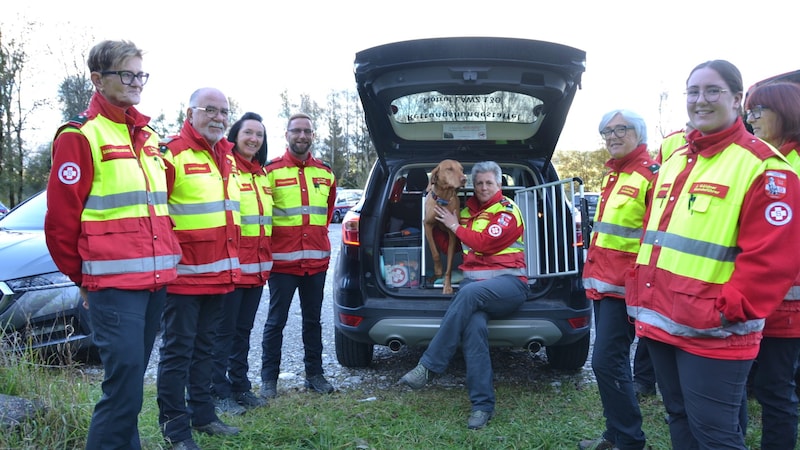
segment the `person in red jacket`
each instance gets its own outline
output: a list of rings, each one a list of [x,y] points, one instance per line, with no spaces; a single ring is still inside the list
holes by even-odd
[[[666,409],[673,448],[745,449],[741,408],[748,373],[759,350],[765,320],[779,306],[800,272],[800,223],[794,215],[800,208],[800,179],[783,155],[748,132],[741,118],[743,87],[741,72],[727,60],[711,60],[693,67],[686,82],[686,107],[694,130],[686,136],[688,147],[672,154],[662,165],[654,185],[654,197],[647,210],[643,236],[636,263],[625,283],[629,315],[634,316],[637,336],[645,339],[654,365],[659,388]]]
[[[461,347],[467,366],[467,385],[472,410],[467,422],[468,429],[479,429],[485,427],[495,414],[495,397],[487,327],[488,320],[502,318],[516,311],[525,301],[529,293],[524,252],[524,225],[521,212],[515,203],[502,194],[502,170],[493,160],[475,163],[470,173],[475,193],[467,201],[459,217],[439,205],[435,205],[436,219],[462,242],[463,263],[458,267],[464,272],[464,277],[446,312],[436,333],[416,367],[404,375],[398,382],[414,389],[423,388],[434,375],[445,371],[456,351]]]
[[[611,158],[606,162],[607,172],[603,179],[601,197],[594,222],[590,245],[583,271],[583,282],[587,297],[593,300],[595,328],[595,337],[592,356],[592,368],[595,374],[606,420],[606,429],[601,438],[581,441],[579,449],[595,449],[612,448],[639,450],[645,446],[645,435],[642,429],[642,418],[633,384],[630,359],[630,349],[635,336],[633,321],[628,315],[625,300],[625,276],[633,267],[639,247],[646,207],[652,199],[652,185],[660,166],[648,155],[646,125],[642,116],[628,110],[613,110],[603,115],[598,128]]]
[[[185,121],[179,135],[167,139],[161,146],[167,166],[169,210],[184,254],[178,265],[178,278],[170,284],[162,318],[162,338],[157,378],[157,398],[159,409],[159,421],[164,437],[175,449],[197,449],[191,433],[192,428],[207,434],[236,435],[240,430],[222,422],[216,414],[211,392],[213,343],[222,318],[223,296],[233,291],[242,276],[238,257],[240,237],[240,183],[238,169],[231,150],[233,145],[224,138],[230,115],[228,100],[222,92],[213,88],[200,88],[191,95]]]
[[[233,153],[242,178],[241,197],[242,233],[239,254],[242,276],[234,291],[225,295],[223,317],[215,342],[214,353],[214,370],[212,376],[212,388],[217,409],[222,412],[235,415],[244,413],[246,409],[265,406],[267,401],[251,392],[251,385],[248,375],[249,365],[248,358],[251,332],[262,295],[272,265],[271,244],[272,196],[263,166],[267,157],[266,129],[259,114],[247,112],[231,126],[227,139],[234,144]]]
[[[797,441],[798,405],[795,377],[800,356],[800,281],[799,273],[797,279],[775,311],[767,317],[759,350],[756,360],[752,391],[762,407],[762,427],[761,450],[794,449]],[[779,150],[793,166],[796,171],[800,172],[800,97],[800,84],[786,82],[761,85],[747,95],[746,119],[753,128],[753,133]]]
[[[288,147],[284,155],[274,159],[264,167],[273,193],[272,249],[273,253],[273,267],[269,277],[270,305],[262,340],[261,396],[268,399],[276,397],[284,329],[295,290],[299,295],[302,317],[302,338],[304,346],[305,387],[318,393],[332,393],[335,389],[324,377],[322,363],[322,336],[321,313],[326,274],[329,265],[331,249],[328,232],[336,197],[336,180],[330,167],[311,154],[315,134],[311,118],[302,112],[289,117],[285,134]]]
[[[141,449],[137,419],[143,403],[143,378],[155,340],[166,295],[166,284],[175,279],[180,250],[169,216],[166,202],[167,188],[164,162],[158,150],[159,136],[148,126],[149,118],[135,108],[150,74],[142,71],[142,51],[131,42],[106,40],[90,49],[88,60],[91,81],[96,89],[87,110],[59,128],[52,145],[52,170],[48,181],[47,208],[44,226],[47,245],[56,266],[80,287],[91,320],[93,344],[97,347],[104,371],[103,394],[95,406],[86,442],[86,449],[111,448]]]

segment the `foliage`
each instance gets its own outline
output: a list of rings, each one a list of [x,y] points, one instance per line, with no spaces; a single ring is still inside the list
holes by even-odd
[[[94,92],[94,87],[91,80],[84,71],[83,73],[66,76],[62,81],[59,87],[58,94],[58,99],[61,104],[62,119],[66,121],[86,110],[89,103]]]
[[[583,180],[585,192],[600,192],[602,179],[606,172],[605,163],[609,158],[609,154],[604,148],[592,151],[556,151],[553,158],[553,163],[557,170],[561,178],[579,177]]]

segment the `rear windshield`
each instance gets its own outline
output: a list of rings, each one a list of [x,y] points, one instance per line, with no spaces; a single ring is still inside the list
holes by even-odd
[[[518,123],[532,124],[538,121],[541,115],[543,102],[539,98],[513,92],[497,92],[481,95],[444,95],[436,91],[432,91],[405,96],[397,99],[392,103],[395,120],[400,123],[408,124],[413,123],[446,122],[485,122]]]

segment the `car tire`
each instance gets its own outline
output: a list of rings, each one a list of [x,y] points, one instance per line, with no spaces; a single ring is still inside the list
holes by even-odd
[[[337,223],[339,223],[341,220],[340,212],[338,211],[334,211],[332,217],[332,222]]]
[[[359,368],[368,367],[372,361],[374,348],[374,344],[368,344],[355,341],[347,337],[336,328],[334,332],[337,360],[342,366],[352,368]]]
[[[590,336],[588,332],[584,337],[573,343],[565,345],[553,346],[548,346],[545,348],[550,367],[559,370],[576,370],[582,368],[585,364],[588,356],[590,345]]]

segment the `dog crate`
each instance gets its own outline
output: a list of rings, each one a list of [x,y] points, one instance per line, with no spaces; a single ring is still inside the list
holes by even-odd
[[[576,195],[582,196],[583,186],[580,179],[565,179],[558,181],[525,188],[503,188],[504,194],[513,199],[520,209],[525,225],[525,249],[528,283],[533,284],[540,278],[580,274],[580,263],[585,259],[585,249],[580,245],[575,224],[572,200]],[[421,251],[424,256],[421,260],[421,287],[442,287],[441,280],[433,280],[433,263],[424,234],[421,240]],[[453,266],[452,286],[457,288],[460,277],[457,268],[461,261],[461,250],[457,249]],[[472,195],[471,189],[464,189],[459,194],[462,206],[466,198]],[[446,253],[441,253],[443,269],[446,270]],[[425,217],[425,203],[423,199],[421,216]]]

